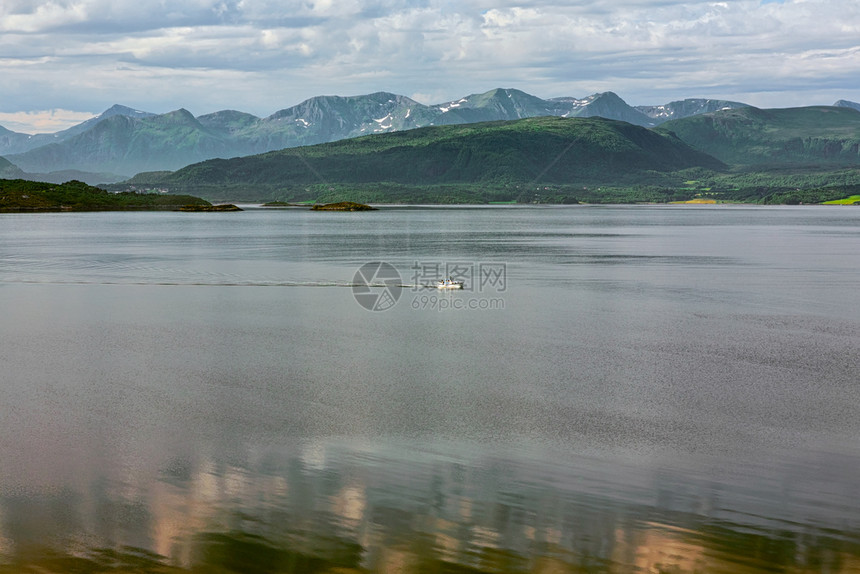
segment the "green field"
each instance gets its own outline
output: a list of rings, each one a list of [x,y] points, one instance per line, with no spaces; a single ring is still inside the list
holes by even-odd
[[[860,195],[852,195],[852,196],[842,199],[823,202],[823,204],[828,205],[852,205],[860,203]]]

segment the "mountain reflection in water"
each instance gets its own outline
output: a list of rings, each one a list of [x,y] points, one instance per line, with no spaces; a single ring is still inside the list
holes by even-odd
[[[386,450],[354,443],[316,443],[295,444],[294,449],[251,454],[242,464],[178,458],[160,472],[160,478],[141,491],[130,485],[96,484],[85,493],[66,491],[22,494],[5,498],[0,505],[0,550],[5,557],[0,572],[385,572],[521,572],[548,574],[567,572],[855,572],[860,570],[860,538],[859,533],[784,521],[757,515],[748,500],[769,496],[746,485],[733,488],[730,481],[643,473],[639,467],[582,458],[580,468],[557,468],[492,457],[476,461],[466,449],[458,457],[426,458],[404,444]],[[795,496],[794,505],[803,499],[802,484],[787,485],[763,504],[777,504],[780,496]],[[68,540],[68,533],[91,532],[86,538]]]

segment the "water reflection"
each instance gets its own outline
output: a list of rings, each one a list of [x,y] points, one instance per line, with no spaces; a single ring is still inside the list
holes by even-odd
[[[633,465],[626,479],[613,478],[612,494],[601,493],[600,483],[625,469],[616,462],[601,471],[599,461],[583,460],[560,473],[500,457],[478,460],[411,452],[408,444],[381,451],[378,445],[309,442],[284,449],[249,454],[244,463],[180,457],[167,463],[153,484],[133,484],[101,480],[82,491],[62,490],[12,494],[0,500],[0,572],[523,572],[549,574],[559,572],[860,572],[860,535],[837,517],[831,523],[775,521],[772,512],[766,520],[744,504],[745,489],[693,478],[660,484],[661,475],[637,476]]]
[[[185,214],[81,214],[3,218],[0,242],[0,572],[755,572],[860,572],[860,467],[857,378],[860,313],[855,300],[860,236],[856,209],[553,209],[383,211],[362,219],[301,212],[247,212],[240,218],[190,218]],[[390,259],[406,278],[417,261],[507,262],[510,284],[503,311],[440,313],[413,309],[407,301],[384,313],[371,313],[356,303],[348,284],[360,264]]]

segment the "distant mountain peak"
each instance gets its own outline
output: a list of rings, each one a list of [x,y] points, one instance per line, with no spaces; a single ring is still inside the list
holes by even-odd
[[[228,138],[240,136],[244,131],[251,130],[261,122],[260,118],[251,114],[234,110],[223,110],[197,117],[197,121],[203,126],[210,130],[221,133]]]
[[[97,116],[89,119],[77,125],[52,135],[52,137],[62,140],[73,137],[86,131],[94,127],[101,121],[120,116],[141,119],[156,115],[149,112],[139,111],[119,104],[115,104]]]
[[[138,118],[149,117],[155,115],[155,114],[149,112],[141,111],[119,104],[115,104],[98,116],[99,119],[103,119],[109,117],[117,115],[121,115]]]
[[[607,92],[596,93],[591,96],[592,101],[600,99],[606,99],[615,101],[619,101],[623,102],[624,100],[614,92],[610,91],[605,91]]]
[[[655,124],[660,124],[666,121],[708,113],[750,107],[746,104],[727,100],[699,98],[689,98],[684,100],[674,101],[664,105],[646,106],[636,106],[635,108],[653,120]]]
[[[193,114],[184,108],[181,108],[156,117],[156,119],[166,123],[199,126],[200,124]]]
[[[833,104],[836,107],[843,107],[855,109],[860,111],[860,103],[841,99]]]
[[[583,98],[563,97],[547,100],[556,104],[556,113],[565,117],[591,117],[596,116],[624,121],[644,127],[652,127],[655,123],[643,113],[627,104],[620,96],[613,92],[609,91],[593,94]]]
[[[513,88],[496,88],[485,93],[485,95],[490,95],[494,97],[512,97],[516,96],[527,97],[534,97],[520,90]]]

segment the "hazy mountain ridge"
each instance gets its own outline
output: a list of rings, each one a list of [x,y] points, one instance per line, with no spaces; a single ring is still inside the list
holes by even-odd
[[[781,166],[796,169],[802,167],[857,167],[860,163],[860,110],[844,106],[816,106],[765,110],[749,106],[740,108],[709,113],[666,122],[654,131],[673,134],[694,148],[736,167],[749,167],[768,168]]]
[[[112,180],[143,171],[174,170],[189,164],[217,157],[245,156],[290,147],[318,144],[370,134],[406,130],[429,125],[448,125],[544,116],[579,117],[599,116],[651,127],[659,122],[628,105],[614,93],[608,92],[581,98],[556,98],[545,100],[515,89],[496,89],[482,94],[474,94],[446,103],[428,106],[404,96],[383,92],[359,96],[318,96],[264,118],[231,109],[195,117],[184,109],[158,115],[117,105],[98,116],[62,132],[29,136],[0,128],[0,152],[25,172],[46,174],[63,170],[121,174]],[[85,182],[99,183],[97,175],[83,175]]]
[[[138,117],[114,115],[97,122],[89,129],[60,142],[48,144],[25,153],[5,156],[26,172],[49,172],[65,170],[78,170],[86,172],[108,172],[126,175],[138,172],[159,169],[174,170],[203,159],[225,155],[235,155],[242,150],[234,147],[230,138],[225,138],[215,130],[206,127],[187,110],[181,109],[167,114]]]
[[[12,131],[0,125],[0,155],[15,153],[32,149],[27,147],[34,136],[29,135]]]
[[[157,114],[135,110],[131,108],[117,104],[108,109],[101,114],[65,130],[52,133],[30,135],[14,132],[0,126],[0,155],[8,155],[24,153],[37,148],[54,143],[60,143],[93,128],[101,121],[114,116],[125,116],[135,118],[153,117]]]
[[[24,171],[4,158],[0,156],[0,179],[19,179],[40,182],[59,184],[74,180],[82,181],[87,178],[94,181],[105,182],[116,181],[120,178],[116,174],[83,172],[76,170],[62,170],[49,173],[28,173]]]
[[[860,103],[850,101],[846,100],[839,100],[832,105],[839,107],[846,107],[855,109],[860,111]]]
[[[20,171],[19,168],[6,159],[7,158],[0,157],[0,177],[6,177],[7,172],[10,173],[14,170]]]

